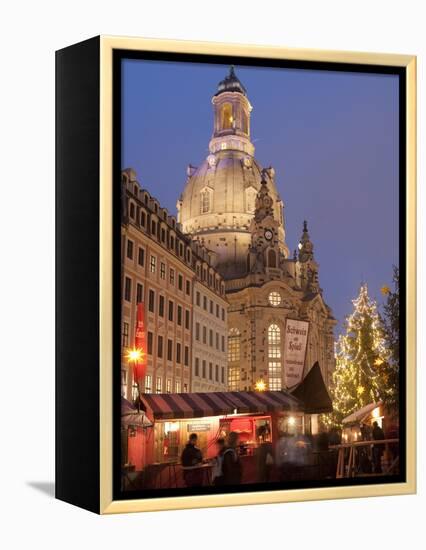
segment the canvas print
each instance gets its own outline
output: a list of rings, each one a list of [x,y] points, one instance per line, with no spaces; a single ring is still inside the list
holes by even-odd
[[[400,365],[400,224],[400,83],[397,74],[290,67],[270,67],[130,58],[120,60],[120,175],[115,185],[120,186],[120,293],[120,386],[115,389],[120,405],[120,472],[116,471],[123,496],[193,494],[400,481],[404,473],[401,441],[404,416],[401,387],[404,365]]]

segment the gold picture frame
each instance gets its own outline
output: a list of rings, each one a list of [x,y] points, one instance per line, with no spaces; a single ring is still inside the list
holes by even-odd
[[[99,507],[98,512],[104,514],[257,504],[409,494],[416,492],[416,135],[416,56],[407,55],[300,49],[269,46],[255,46],[251,45],[101,36],[99,42],[99,220],[99,416]],[[406,481],[401,483],[358,485],[233,493],[121,500],[113,500],[113,348],[113,310],[112,299],[113,277],[113,118],[112,110],[113,94],[113,55],[115,50],[154,52],[170,52],[178,54],[201,54],[222,56],[279,59],[335,63],[391,66],[405,69],[406,79],[406,233],[406,276],[407,284],[406,307]]]

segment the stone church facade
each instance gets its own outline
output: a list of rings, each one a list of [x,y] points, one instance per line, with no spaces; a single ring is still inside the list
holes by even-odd
[[[252,109],[246,90],[231,67],[229,74],[219,85],[217,92],[213,97],[214,125],[213,135],[209,145],[209,154],[199,167],[188,166],[186,186],[177,204],[178,219],[183,231],[211,251],[215,257],[216,267],[225,280],[226,295],[229,302],[228,325],[228,390],[248,390],[263,382],[269,390],[285,389],[285,367],[283,359],[286,318],[309,321],[309,327],[304,376],[318,360],[325,383],[329,387],[334,366],[334,343],[333,328],[336,323],[319,287],[319,267],[314,257],[314,250],[305,221],[297,251],[290,257],[286,239],[283,203],[276,187],[274,168],[263,168],[254,157],[254,146],[250,138],[250,118]]]

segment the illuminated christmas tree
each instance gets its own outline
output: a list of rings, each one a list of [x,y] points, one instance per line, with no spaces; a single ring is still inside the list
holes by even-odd
[[[379,401],[388,389],[388,377],[386,373],[388,364],[389,352],[386,346],[383,324],[378,313],[376,302],[369,297],[367,285],[363,284],[360,289],[359,296],[353,301],[354,311],[347,319],[345,324],[346,334],[340,336],[336,344],[336,367],[333,377],[333,386],[331,391],[334,411],[326,420],[327,424],[340,425],[344,418],[355,411],[371,403]]]

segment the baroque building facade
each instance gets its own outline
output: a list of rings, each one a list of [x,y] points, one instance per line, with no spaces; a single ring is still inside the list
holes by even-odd
[[[194,391],[193,383],[198,388],[207,388],[211,391],[225,391],[227,384],[227,357],[226,324],[219,322],[219,318],[226,323],[228,306],[223,278],[214,267],[215,255],[182,233],[174,216],[170,215],[147,190],[141,187],[133,170],[127,169],[122,172],[121,188],[122,193],[121,254],[122,276],[122,344],[121,364],[122,396],[132,400],[137,393],[127,352],[134,347],[138,303],[144,304],[147,350],[146,374],[140,390],[145,393],[178,393]],[[206,344],[196,341],[196,324],[215,329],[213,339],[208,332]],[[210,357],[213,369],[197,370],[201,355]],[[208,297],[207,307],[203,308],[203,297]],[[222,345],[216,346],[217,338]],[[201,308],[197,306],[200,297]]]
[[[209,144],[209,154],[199,167],[188,165],[186,185],[177,203],[178,219],[183,231],[217,256],[216,267],[225,279],[226,293],[229,303],[228,326],[228,382],[230,391],[254,389],[261,380],[269,390],[285,389],[284,347],[286,319],[309,321],[308,337],[304,369],[304,377],[317,360],[326,385],[330,386],[335,363],[333,329],[336,322],[319,286],[319,267],[314,257],[314,250],[305,221],[297,251],[290,257],[286,239],[283,203],[277,189],[273,167],[263,168],[255,158],[250,132],[250,120],[252,109],[246,90],[231,67],[229,74],[220,84],[212,100],[214,117],[212,138]]]

